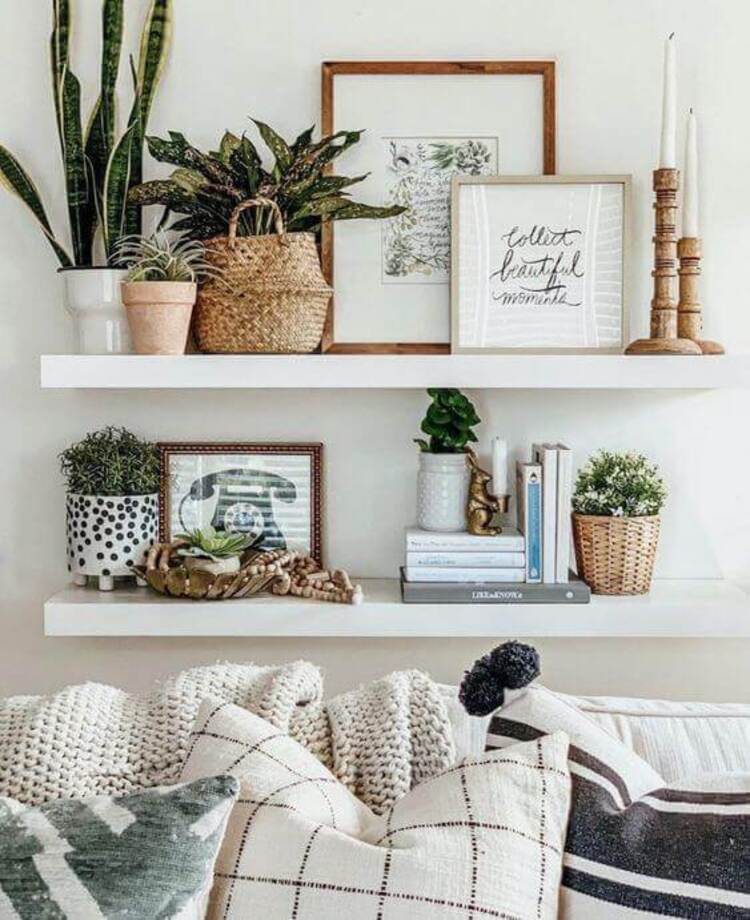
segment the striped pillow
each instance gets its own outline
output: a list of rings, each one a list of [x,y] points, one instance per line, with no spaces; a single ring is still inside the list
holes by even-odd
[[[487,739],[487,751],[564,730],[571,738],[569,757],[573,787],[570,819],[565,847],[560,916],[565,920],[623,920],[636,916],[678,917],[699,920],[731,920],[750,917],[750,774],[724,774],[667,785],[649,765],[566,700],[537,685],[520,692],[491,718]]]

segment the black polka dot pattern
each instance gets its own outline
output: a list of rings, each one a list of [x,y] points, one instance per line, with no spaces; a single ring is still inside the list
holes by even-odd
[[[132,567],[142,562],[146,551],[156,541],[158,522],[158,495],[120,497],[116,496],[101,497],[72,494],[67,495],[67,514],[68,570],[75,574],[115,576],[133,575]]]

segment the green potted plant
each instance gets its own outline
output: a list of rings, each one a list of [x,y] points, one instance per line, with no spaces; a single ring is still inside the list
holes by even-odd
[[[264,122],[254,121],[260,135],[274,159],[267,169],[256,146],[248,137],[225,133],[216,151],[206,153],[191,145],[181,133],[171,132],[169,139],[146,138],[154,159],[177,166],[169,178],[143,183],[132,190],[128,199],[138,205],[162,204],[169,213],[182,215],[171,227],[191,239],[205,241],[207,260],[221,271],[225,281],[210,280],[200,288],[196,305],[194,328],[198,348],[208,352],[312,352],[321,340],[331,291],[321,271],[317,242],[322,223],[331,221],[390,218],[404,212],[401,206],[378,207],[351,200],[349,189],[366,178],[328,175],[330,164],[361,139],[362,131],[342,131],[315,141],[311,127],[289,143]]]
[[[244,552],[260,539],[260,535],[220,531],[207,524],[205,527],[177,535],[177,541],[184,541],[185,545],[178,547],[177,552],[188,570],[196,569],[216,575],[238,572],[241,566],[241,557]]]
[[[471,401],[456,389],[427,389],[432,401],[421,424],[421,431],[429,437],[414,439],[420,448],[420,462],[417,493],[417,524],[423,530],[442,532],[457,532],[466,530],[466,511],[470,476],[466,455],[468,445],[478,440],[472,428],[481,421]]]
[[[590,458],[587,464],[579,471],[572,500],[572,518],[575,553],[578,572],[594,593],[622,595],[646,594],[650,589],[660,530],[660,513],[667,496],[667,489],[657,467],[644,456],[633,452],[618,453],[600,450]]]
[[[158,232],[149,237],[135,236],[123,238],[116,249],[118,261],[128,269],[122,284],[122,299],[125,306],[135,351],[139,354],[177,355],[185,352],[198,282],[215,273],[206,260],[202,243],[184,239],[173,241],[165,232]]]
[[[85,585],[89,576],[97,577],[99,590],[113,590],[115,576],[131,576],[133,566],[141,563],[146,552],[156,539],[158,522],[159,456],[155,445],[139,438],[125,429],[110,426],[90,434],[61,453],[60,460],[67,491],[67,524],[68,566],[77,585]]]
[[[52,87],[61,151],[71,244],[66,246],[53,230],[37,188],[16,157],[0,145],[0,183],[22,200],[38,223],[61,265],[65,304],[74,319],[79,353],[130,352],[127,321],[120,299],[121,273],[114,255],[119,238],[141,231],[141,208],[128,198],[128,191],[141,181],[144,136],[157,85],[168,53],[172,11],[172,0],[153,0],[143,28],[137,69],[131,64],[135,91],[126,126],[119,138],[116,132],[116,89],[123,36],[124,0],[105,0],[102,13],[101,83],[98,96],[84,130],[81,112],[81,86],[71,67],[70,46],[73,3],[68,0],[54,0],[51,45]],[[98,251],[100,239],[103,247],[103,262]]]

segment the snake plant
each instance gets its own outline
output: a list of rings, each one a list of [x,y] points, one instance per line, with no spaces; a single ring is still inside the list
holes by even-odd
[[[124,0],[102,0],[102,47],[99,95],[84,130],[81,113],[81,86],[70,65],[69,51],[71,32],[72,0],[53,0],[53,28],[50,45],[52,86],[58,134],[61,148],[71,241],[70,251],[63,245],[53,231],[37,188],[16,157],[0,144],[0,183],[22,200],[36,219],[63,267],[93,265],[96,231],[100,231],[107,260],[111,261],[116,243],[122,236],[141,232],[140,207],[127,199],[130,188],[141,182],[144,136],[154,96],[168,51],[171,30],[172,0],[153,0],[143,28],[137,70],[131,57],[134,96],[125,129],[118,139],[116,127],[116,82],[118,76],[124,25]]]
[[[193,239],[202,240],[226,234],[230,216],[236,205],[245,200],[255,198],[271,199],[279,206],[287,230],[316,232],[324,221],[393,217],[405,211],[401,206],[378,207],[351,200],[347,189],[365,179],[365,174],[353,178],[327,174],[331,163],[360,140],[363,131],[340,131],[317,141],[313,140],[314,128],[306,129],[291,144],[265,123],[253,120],[260,136],[273,156],[273,165],[266,169],[257,148],[249,138],[225,132],[216,151],[205,153],[194,146],[180,133],[171,131],[169,139],[147,137],[149,152],[157,160],[177,167],[168,179],[150,181],[133,188],[129,200],[138,205],[164,205],[166,219],[173,211],[182,216],[171,228]],[[260,235],[274,232],[273,215],[265,210],[243,212],[237,235]]]

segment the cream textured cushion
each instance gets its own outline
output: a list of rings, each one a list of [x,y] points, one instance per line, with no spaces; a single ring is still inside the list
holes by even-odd
[[[365,917],[382,920],[463,920],[483,917],[553,920],[557,914],[562,848],[569,802],[566,736],[559,734],[467,761],[416,787],[380,818],[361,803],[309,752],[265,721],[229,704],[206,702],[201,709],[183,775],[185,781],[225,772],[238,777],[242,786],[218,860],[208,920],[246,920],[252,916],[268,920],[324,920]]]

